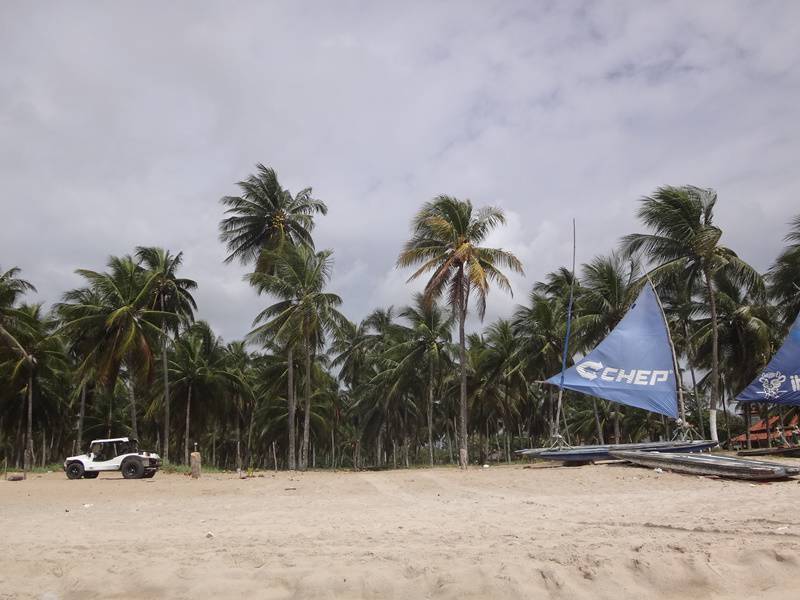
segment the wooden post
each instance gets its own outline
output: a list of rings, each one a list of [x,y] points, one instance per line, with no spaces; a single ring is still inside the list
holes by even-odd
[[[747,449],[752,449],[751,440],[751,406],[748,401],[745,405],[746,438]]]
[[[201,474],[201,454],[196,451],[190,454],[191,477],[194,479],[200,478]]]

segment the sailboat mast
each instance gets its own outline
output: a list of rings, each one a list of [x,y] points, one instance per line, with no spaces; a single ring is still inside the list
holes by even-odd
[[[561,414],[564,385],[564,376],[567,366],[567,361],[569,341],[571,330],[572,313],[574,298],[575,275],[576,265],[576,225],[574,217],[573,220],[573,245],[572,268],[572,273],[570,285],[570,291],[567,315],[566,331],[562,355],[562,367],[558,394],[556,415],[555,416],[554,437],[558,440],[560,435],[559,428],[559,421]]]
[[[653,288],[658,305],[663,319],[671,352],[673,362],[678,400],[681,419],[685,427],[686,424],[686,418],[684,397],[683,392],[682,377],[678,365],[676,353],[669,326],[662,303],[649,274],[645,274],[647,281]]]

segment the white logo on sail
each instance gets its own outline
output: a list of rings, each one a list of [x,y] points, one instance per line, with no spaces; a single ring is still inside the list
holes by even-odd
[[[782,392],[781,388],[787,377],[779,371],[774,372],[764,372],[759,378],[759,380],[762,384],[763,391],[761,392],[767,399],[779,397]],[[794,390],[796,383],[796,375],[792,379],[792,386]]]
[[[794,375],[791,377],[791,381],[792,391],[796,392],[800,392],[800,375]]]
[[[600,361],[586,361],[576,366],[577,373],[583,378],[591,381],[595,380],[599,377],[601,380],[609,382],[622,382],[635,385],[654,385],[658,383],[667,381],[669,376],[672,371],[664,370],[653,370],[635,369],[628,371],[619,368],[605,367]]]

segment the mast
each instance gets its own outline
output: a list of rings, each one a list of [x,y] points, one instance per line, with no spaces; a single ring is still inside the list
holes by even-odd
[[[649,274],[644,275],[654,291],[655,295],[664,323],[671,352],[675,374],[676,388],[681,419],[685,428],[686,425],[686,419],[684,398],[683,394],[682,377],[679,369],[674,345],[666,316],[660,298],[650,277]]]
[[[560,440],[559,424],[559,420],[561,413],[563,393],[564,374],[566,370],[569,341],[571,330],[572,311],[573,307],[576,263],[576,225],[574,217],[573,220],[573,244],[572,273],[570,285],[570,291],[567,315],[567,320],[565,337],[562,355],[562,368],[557,403],[557,408],[555,417],[554,436],[556,441]]]

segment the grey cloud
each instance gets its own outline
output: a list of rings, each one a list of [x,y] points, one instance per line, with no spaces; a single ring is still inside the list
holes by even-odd
[[[762,270],[779,251],[786,223],[797,210],[800,181],[795,165],[800,135],[800,49],[794,29],[800,10],[796,2],[386,3],[265,3],[261,2],[33,3],[19,1],[0,4],[0,201],[3,211],[0,265],[20,265],[48,302],[78,283],[75,267],[101,268],[109,254],[130,253],[137,244],[156,244],[186,252],[185,274],[199,281],[200,312],[228,339],[243,335],[264,303],[242,280],[246,268],[221,264],[225,254],[215,232],[221,213],[218,201],[260,161],[275,167],[285,186],[295,191],[310,185],[331,209],[314,234],[320,247],[334,248],[337,263],[332,288],[344,297],[347,316],[358,319],[378,304],[404,304],[416,288],[393,266],[415,209],[436,194],[446,193],[504,207],[510,223],[492,239],[523,257],[527,276],[515,279],[515,299],[492,292],[487,319],[508,314],[536,280],[570,259],[569,221],[578,219],[580,262],[611,249],[622,235],[635,229],[635,200],[664,183],[712,186],[720,193],[718,220],[725,230],[725,242]]]

